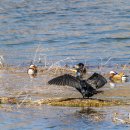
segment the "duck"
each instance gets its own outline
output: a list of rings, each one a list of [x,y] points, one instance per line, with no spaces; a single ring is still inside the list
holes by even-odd
[[[112,81],[116,81],[114,82],[119,81],[120,81],[124,82],[128,80],[127,79],[128,76],[123,73],[125,72],[122,72],[118,73],[114,71],[110,71],[109,75],[110,73],[109,79]]]
[[[78,77],[83,77],[86,73],[87,71],[85,65],[83,63],[79,63],[75,65],[74,65],[73,69],[69,69],[72,71],[76,73],[76,75],[80,76]]]
[[[37,75],[38,69],[37,71],[37,66],[32,64],[33,65],[30,65],[29,69],[27,71],[28,75],[32,77],[36,77]]]
[[[97,73],[94,73],[94,74],[89,77],[89,78],[85,80],[79,77],[79,75],[76,76],[76,77],[69,74],[65,74],[54,78],[48,81],[48,84],[51,85],[56,85],[63,86],[67,85],[68,86],[73,87],[79,92],[80,92],[83,98],[87,98],[91,97],[96,94],[100,93],[103,91],[98,91],[96,90],[104,86],[107,82],[107,80],[101,75]]]

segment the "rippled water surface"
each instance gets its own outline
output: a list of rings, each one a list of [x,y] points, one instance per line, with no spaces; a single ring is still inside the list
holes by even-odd
[[[113,115],[110,113],[113,113],[117,111],[121,111],[120,108],[124,109],[121,114],[122,115],[126,118],[127,118],[127,113],[125,113],[129,111],[129,108],[125,108],[119,107],[112,108],[110,107],[97,109],[93,108],[71,108],[71,109],[67,107],[53,107],[46,106],[42,107],[34,108],[32,109],[22,108],[13,112],[3,112],[0,114],[1,118],[1,120],[0,127],[5,130],[7,129],[12,130],[20,130],[24,129],[31,130],[70,130],[94,130],[92,129],[101,130],[107,129],[110,130],[118,130],[116,129],[123,130],[127,130],[129,129],[129,125],[123,124],[117,122],[117,123],[112,122],[113,118]]]
[[[3,55],[7,63],[12,64],[21,64],[29,62],[34,59],[35,53],[37,51],[37,57],[41,56],[43,59],[44,55],[48,55],[48,60],[53,60],[57,61],[68,57],[74,59],[78,62],[79,61],[86,61],[88,63],[97,65],[101,57],[105,60],[111,57],[111,62],[116,64],[117,63],[129,63],[130,51],[129,53],[130,43],[130,2],[126,0],[113,0],[108,1],[104,0],[100,1],[88,0],[33,0],[1,0],[0,3],[0,54]]]
[[[108,59],[112,59],[107,64],[129,64],[130,60],[130,1],[126,0],[55,0],[0,0],[0,53],[4,58],[4,62],[15,66],[19,65],[23,66],[28,64],[32,61],[39,61],[43,62],[47,58],[47,64],[50,64],[54,61],[64,60],[66,62],[73,62],[69,59],[73,59],[74,62],[85,62],[91,65],[98,65],[102,59],[104,64]],[[44,129],[65,130],[95,129],[96,128],[101,130],[105,128],[110,129],[128,129],[128,126],[113,123],[109,114],[113,112],[112,110],[118,111],[120,108],[113,108],[115,109],[108,108],[109,112],[105,109],[103,109],[101,113],[106,117],[103,121],[95,122],[91,121],[92,118],[79,112],[81,108],[63,108],[51,107],[45,106],[38,109],[29,109],[21,108],[17,111],[13,112],[6,112],[2,111],[0,115],[1,119],[0,120],[0,129],[12,129],[10,130],[19,129],[35,129],[40,130]],[[124,111],[127,109],[123,108],[121,109]]]

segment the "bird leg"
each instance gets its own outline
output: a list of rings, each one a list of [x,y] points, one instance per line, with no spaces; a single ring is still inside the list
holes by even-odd
[[[85,95],[81,95],[83,96],[83,99],[88,99],[90,98],[85,96]]]

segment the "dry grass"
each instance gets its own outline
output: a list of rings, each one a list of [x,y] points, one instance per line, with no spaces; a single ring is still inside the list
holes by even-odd
[[[66,73],[74,75],[75,73],[73,70],[73,69],[65,67],[61,67],[55,66],[56,67],[49,68],[45,67],[47,68],[43,67],[38,69],[39,72],[43,74],[47,74],[51,76],[56,76],[61,75]]]
[[[57,106],[62,106],[77,107],[99,107],[106,106],[121,105],[125,103],[118,101],[108,101],[104,100],[92,99],[64,99],[66,100],[56,101],[49,103],[50,105]]]
[[[19,104],[26,105],[39,105],[46,104],[54,106],[61,106],[76,107],[100,107],[105,106],[124,105],[127,103],[120,101],[113,101],[115,100],[111,101],[104,100],[92,99],[86,99],[70,98],[59,98],[51,99],[53,98],[47,99],[33,100],[29,99],[31,100],[25,99],[24,101],[20,99],[16,99],[15,97],[0,97],[0,103],[3,104],[17,104],[21,105]]]
[[[14,97],[0,97],[0,104],[17,104],[18,100]]]

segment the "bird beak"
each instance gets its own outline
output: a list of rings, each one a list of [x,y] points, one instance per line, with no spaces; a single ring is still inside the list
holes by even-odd
[[[75,69],[69,69],[73,72],[76,73],[78,71]]]
[[[77,65],[74,66],[75,69],[79,69],[79,66]]]

